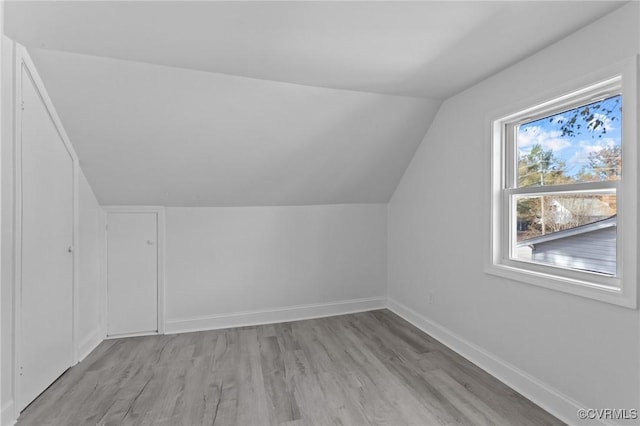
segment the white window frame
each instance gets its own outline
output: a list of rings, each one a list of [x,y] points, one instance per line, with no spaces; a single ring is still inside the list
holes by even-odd
[[[578,79],[570,85],[550,92],[541,97],[523,101],[491,116],[488,121],[491,125],[491,190],[489,256],[485,269],[487,273],[538,286],[635,309],[637,305],[637,253],[638,229],[637,225],[638,159],[637,149],[638,119],[638,57]],[[591,182],[528,188],[515,188],[514,152],[515,148],[515,130],[520,123],[532,121],[618,94],[622,94],[622,177],[620,181],[606,182]],[[561,193],[565,191],[594,191],[615,189],[617,196],[617,273],[615,277],[514,259],[509,252],[514,243],[510,232],[515,218],[510,200],[513,195],[527,194],[536,195]]]

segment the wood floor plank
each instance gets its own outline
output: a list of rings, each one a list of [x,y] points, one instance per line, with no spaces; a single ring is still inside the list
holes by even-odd
[[[279,324],[173,335],[116,339],[103,342],[81,363],[66,372],[21,414],[17,425],[85,426],[90,425],[190,426],[201,425],[272,425],[285,426],[342,425],[561,425],[560,421],[470,362],[386,309],[348,315]]]
[[[288,383],[285,374],[285,369],[283,355],[276,336],[271,336],[267,335],[259,337],[262,370],[269,410],[272,423],[282,423],[289,422],[301,419],[300,411],[290,383]]]
[[[341,338],[340,333],[336,333],[329,319],[324,319],[315,326],[316,333],[316,340],[324,342],[333,360],[331,364],[326,365],[326,371],[336,371],[346,378],[343,383],[345,390],[346,397],[360,407],[360,411],[364,416],[368,423],[375,424],[402,424],[407,423],[400,412],[394,410],[392,402],[385,398],[383,393],[375,391],[376,387],[376,379],[381,382],[385,381],[377,371],[362,368],[362,362],[365,358],[357,344],[354,348]],[[386,392],[389,383],[383,388]],[[301,345],[307,342],[301,339]],[[311,335],[311,330],[305,335]]]
[[[368,348],[373,356],[363,361],[374,365],[383,363],[388,371],[393,377],[395,382],[400,383],[406,388],[409,395],[417,395],[421,396],[411,406],[423,407],[423,415],[410,415],[410,419],[430,417],[425,418],[429,424],[440,424],[444,425],[455,424],[467,424],[471,423],[458,408],[443,396],[438,388],[434,387],[431,383],[420,376],[419,372],[413,370],[407,360],[398,356],[384,346],[380,346],[376,338],[373,336],[362,340],[363,344]],[[347,329],[343,334],[348,335],[352,333],[352,329]],[[410,423],[420,423],[416,420]]]

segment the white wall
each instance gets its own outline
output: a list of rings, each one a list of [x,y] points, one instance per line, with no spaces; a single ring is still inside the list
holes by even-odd
[[[541,395],[529,395],[573,423],[578,422],[570,400],[589,408],[635,408],[639,402],[640,317],[637,311],[487,275],[482,270],[488,247],[484,232],[489,223],[483,221],[488,204],[489,154],[490,135],[488,122],[492,112],[566,83],[610,63],[634,56],[640,52],[638,2],[633,2],[561,41],[444,102],[388,206],[389,246],[389,298],[420,322],[459,342],[466,341],[468,350],[494,359],[500,365],[502,359],[521,371],[519,378],[565,394],[556,407]]]
[[[79,202],[79,269],[77,337],[77,347],[79,359],[87,355],[104,337],[103,303],[104,289],[104,272],[103,265],[105,257],[105,218],[103,209],[99,205],[95,196],[84,175],[80,171],[78,192]]]
[[[292,318],[299,316],[324,314],[383,305],[386,294],[386,206],[382,204],[367,205],[329,205],[282,207],[172,208],[166,209],[166,307],[168,332]],[[338,306],[307,307],[303,309],[280,310],[304,305],[328,305],[346,301],[352,301]],[[267,314],[272,309],[280,312]]]

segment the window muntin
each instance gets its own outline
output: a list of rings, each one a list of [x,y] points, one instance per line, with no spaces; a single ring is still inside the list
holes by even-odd
[[[490,118],[492,139],[490,146],[490,207],[487,211],[490,226],[486,230],[488,249],[484,272],[511,280],[635,309],[637,305],[638,269],[638,191],[640,179],[640,157],[638,153],[638,97],[638,60],[634,57],[576,77],[573,81],[546,92],[545,99],[536,94],[529,99],[522,99],[493,113]],[[620,122],[621,138],[620,178],[551,185],[518,186],[516,131],[519,126],[569,110],[601,101],[622,94],[624,122]],[[517,203],[514,198],[528,196],[586,195],[588,192],[598,196],[615,195],[615,205],[616,214],[611,219],[589,226],[607,228],[610,235],[615,228],[615,273],[595,272],[588,267],[574,268],[558,265],[552,266],[541,261],[535,263],[520,259],[513,253],[518,244]],[[566,233],[579,233],[584,229],[562,231]]]
[[[622,184],[622,77],[617,77],[576,92],[527,109],[493,123],[501,141],[502,163],[501,168],[500,223],[500,247],[496,261],[500,264],[534,274],[593,285],[603,288],[620,289],[621,264],[619,260],[621,245],[618,230],[618,193]]]
[[[505,170],[514,170],[506,182],[507,202],[509,207],[508,234],[508,258],[514,261],[525,262],[613,277],[618,276],[617,259],[617,187],[622,175],[622,96],[611,87],[615,91],[595,101],[580,99],[551,111],[545,110],[540,117],[523,119],[506,123],[507,164]]]

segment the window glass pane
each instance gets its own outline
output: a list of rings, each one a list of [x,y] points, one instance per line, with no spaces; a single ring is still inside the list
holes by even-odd
[[[542,186],[596,181],[619,180],[621,173],[621,115],[622,97],[618,95],[516,126],[517,178],[517,187]]]
[[[512,249],[512,258],[516,259],[615,276],[616,268],[617,197],[614,190],[606,192],[575,194],[541,195],[514,195],[512,199],[517,216],[514,226],[515,245]]]

